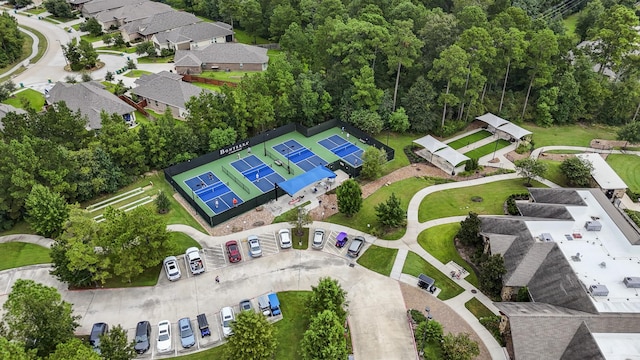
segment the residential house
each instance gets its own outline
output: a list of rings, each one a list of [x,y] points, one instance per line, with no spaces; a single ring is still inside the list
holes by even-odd
[[[4,130],[4,126],[2,122],[2,119],[10,113],[22,114],[26,114],[27,113],[25,110],[18,108],[13,107],[12,105],[4,104],[0,103],[0,130]]]
[[[502,303],[495,303],[502,316],[501,331],[505,338],[510,358],[518,360],[549,359],[589,359],[640,358],[640,299],[637,295],[640,287],[640,229],[598,189],[543,189],[531,188],[530,193],[531,202],[516,202],[520,216],[481,216],[481,235],[485,241],[485,250],[492,254],[502,254],[507,272],[503,277]],[[514,303],[510,300],[523,288],[527,289],[531,303]]]
[[[211,23],[207,22],[202,22],[194,24],[188,25],[164,32],[160,32],[152,36],[152,39],[157,49],[191,50],[205,47],[213,43],[224,43],[233,41],[233,31],[230,25],[220,22]]]
[[[87,130],[96,130],[101,128],[101,113],[104,111],[109,114],[117,114],[123,117],[124,121],[132,127],[135,123],[135,109],[105,89],[104,85],[97,82],[93,81],[73,84],[61,82],[56,83],[47,93],[45,97],[48,105],[53,105],[59,102],[64,101],[70,110],[77,111],[86,116],[88,120]]]
[[[168,108],[175,118],[185,119],[188,114],[185,104],[193,97],[197,97],[203,92],[210,92],[209,90],[203,89],[189,83],[182,81],[182,75],[165,71],[155,74],[144,75],[135,81],[137,86],[130,91],[142,99],[146,100],[147,108],[159,113],[164,113]]]
[[[82,4],[81,14],[85,18],[91,18],[96,16],[100,12],[112,10],[120,8],[129,5],[133,3],[141,3],[150,0],[93,0]]]
[[[80,11],[81,11],[84,5],[92,0],[70,0],[69,3],[73,10]]]
[[[171,6],[159,2],[151,1],[146,1],[138,3],[130,4],[114,9],[102,11],[96,14],[95,18],[102,26],[105,31],[106,31],[112,27],[118,28],[125,24],[135,21],[141,20],[157,14],[168,12],[172,10]]]
[[[175,63],[176,71],[181,74],[198,74],[205,70],[223,70],[246,71],[263,71],[267,69],[268,63],[267,49],[238,43],[214,43],[204,48],[196,49],[190,51],[186,50],[178,50],[175,55]]]
[[[144,41],[150,41],[155,34],[168,31],[189,25],[201,22],[199,18],[192,14],[184,12],[172,10],[167,12],[152,15],[146,18],[130,22],[121,27],[121,32],[125,41],[133,41],[141,38]]]

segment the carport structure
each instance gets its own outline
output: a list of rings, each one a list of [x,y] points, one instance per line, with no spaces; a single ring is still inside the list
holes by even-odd
[[[594,180],[609,199],[622,198],[626,192],[628,186],[624,181],[606,161],[600,154],[596,153],[582,153],[575,156],[591,164],[593,168],[591,172],[591,175]]]
[[[533,134],[531,132],[507,120],[501,118],[491,113],[486,113],[486,114],[476,117],[476,119],[482,121],[488,125],[488,130],[496,135],[500,138],[511,141],[518,141],[522,140],[525,136]]]
[[[429,135],[413,141],[415,143],[424,147],[424,149],[416,153],[431,163],[446,172],[453,175],[465,170],[465,163],[469,158]]]

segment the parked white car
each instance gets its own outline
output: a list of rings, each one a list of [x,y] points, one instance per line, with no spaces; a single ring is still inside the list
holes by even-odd
[[[325,235],[325,230],[320,228],[316,228],[318,229],[315,229],[312,243],[312,248],[315,249],[322,249],[324,245]]]
[[[181,275],[181,272],[178,263],[177,258],[174,256],[169,256],[164,259],[163,264],[164,262],[164,267],[168,280],[173,281],[180,279]]]
[[[249,235],[248,238],[249,250],[251,257],[258,257],[262,256],[262,251],[260,243],[258,236],[254,235]]]
[[[278,234],[280,242],[280,247],[283,249],[292,247],[292,242],[291,238],[290,231],[289,229],[281,229]]]
[[[223,307],[220,312],[221,316],[221,320],[224,337],[228,337],[232,335],[233,335],[233,330],[232,332],[231,324],[235,319],[234,311],[233,308],[229,307]]]
[[[171,324],[168,320],[164,320],[158,323],[158,330],[157,349],[159,353],[167,352],[171,350],[172,341],[171,340]]]

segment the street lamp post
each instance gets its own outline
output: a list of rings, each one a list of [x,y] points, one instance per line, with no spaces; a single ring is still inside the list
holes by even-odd
[[[425,325],[423,335],[422,341],[422,345],[420,351],[420,355],[423,356],[424,354],[424,349],[425,345],[428,326]],[[430,313],[430,307],[426,305],[425,310],[427,314],[426,321],[428,325],[429,320],[433,319],[432,318],[432,316]]]

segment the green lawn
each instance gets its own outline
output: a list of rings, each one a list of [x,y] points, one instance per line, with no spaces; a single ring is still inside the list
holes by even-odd
[[[260,73],[262,72],[252,71],[205,71],[197,76],[224,81],[236,83],[239,83],[245,75],[249,76]]]
[[[118,46],[118,47],[111,45],[113,46],[105,46],[97,47],[96,50],[101,50],[116,51],[124,53],[131,54],[135,53],[136,51],[135,47]]]
[[[640,192],[640,157],[634,155],[612,154],[607,157],[606,161],[625,182],[631,191],[636,192]]]
[[[390,275],[398,250],[397,249],[386,248],[374,245],[371,245],[357,261],[357,263],[368,269],[386,276]]]
[[[170,184],[165,181],[161,173],[143,178],[121,189],[115,193],[99,197],[81,205],[84,207],[105,200],[138,187],[143,187],[149,185],[150,181],[155,185],[149,190],[146,191],[147,195],[156,195],[159,189],[165,192],[171,202],[170,211],[166,214],[162,215],[166,220],[168,224],[183,224],[191,226],[200,231],[206,233],[204,229],[189,213],[186,209],[173,198],[174,191]],[[148,206],[155,206],[151,202]]]
[[[444,274],[430,264],[425,260],[415,253],[409,250],[402,272],[413,276],[417,277],[422,273],[429,276],[435,280],[435,286],[441,289],[438,298],[442,300],[446,300],[454,297],[462,293],[464,289],[453,281],[449,276]]]
[[[25,109],[25,106],[23,104],[23,99],[28,101],[29,107],[37,111],[41,111],[45,103],[45,99],[43,95],[39,92],[35,90],[31,89],[27,89],[17,94],[13,97],[6,99],[3,103],[13,106],[17,108]]]
[[[453,240],[460,228],[460,223],[452,223],[432,227],[420,233],[417,240],[420,246],[444,264],[453,261],[459,265],[463,266],[469,274],[464,279],[478,288],[478,279],[472,267],[461,257],[456,248]]]
[[[567,179],[566,178],[560,169],[561,162],[552,160],[541,160],[539,161],[547,165],[547,169],[543,177],[549,180],[562,187],[568,187]]]
[[[374,208],[378,203],[386,202],[393,192],[400,200],[402,208],[407,211],[410,200],[418,191],[426,187],[434,184],[434,180],[428,180],[422,177],[418,178],[413,177],[393,183],[388,186],[383,186],[364,200],[363,205],[360,211],[351,217],[348,217],[341,213],[337,213],[327,218],[326,221],[350,227],[364,232],[371,233],[372,229],[379,227],[376,213]],[[388,240],[395,240],[399,239],[405,234],[406,228],[402,227],[392,231],[379,234],[380,238]],[[371,229],[367,226],[371,224]]]
[[[274,324],[277,345],[276,354],[274,358],[280,360],[297,360],[301,359],[299,354],[300,350],[299,344],[308,326],[306,308],[311,291],[287,291],[277,293],[280,301],[283,318]],[[224,359],[227,346],[224,344],[208,350],[189,355],[176,357],[176,359],[183,360],[197,360]]]
[[[192,82],[191,84],[199,87],[205,89],[210,90],[217,93],[221,93],[221,91],[222,87],[217,85],[201,83],[197,82]]]
[[[143,75],[147,74],[152,74],[152,72],[143,70],[135,69],[133,69],[124,74],[124,76],[132,78],[137,78],[142,76]]]
[[[565,126],[540,127],[530,123],[520,125],[532,132],[534,143],[536,148],[555,145],[576,146],[583,146],[588,147],[591,140],[595,138],[609,140],[615,140],[617,137],[617,128],[615,127],[596,124],[586,126],[581,124]]]
[[[1,232],[0,231],[0,236],[10,235],[15,234],[31,234],[35,233],[31,229],[28,223],[24,220],[22,220],[14,225],[11,229]]]
[[[482,130],[451,142],[446,145],[456,150],[468,145],[479,141],[493,135],[490,132],[485,130]]]
[[[271,49],[267,51],[267,55],[269,58],[269,62],[272,62],[277,59],[285,56],[285,53],[281,50],[279,50]]]
[[[495,316],[495,314],[488,309],[484,304],[475,297],[465,303],[465,307],[478,319],[485,317]]]
[[[544,154],[577,154],[584,153],[584,151],[580,150],[547,150],[549,151],[544,151]]]
[[[174,60],[174,56],[172,54],[171,56],[163,57],[151,57],[147,56],[138,58],[137,61],[140,64],[164,63],[169,63],[173,61]]]
[[[421,136],[413,134],[399,134],[391,132],[384,132],[376,136],[377,140],[393,148],[395,152],[394,159],[386,163],[383,167],[383,174],[387,174],[393,172],[393,171],[406,166],[410,163],[404,152],[405,147],[412,144],[413,141]]]
[[[495,141],[472,150],[464,154],[468,157],[474,159],[478,159],[486,155],[492,154],[496,151],[506,147],[510,145],[510,142],[503,139],[498,139],[500,140]]]
[[[446,217],[467,215],[470,211],[482,215],[496,214],[495,215],[503,214],[503,204],[509,195],[517,193],[523,193],[528,191],[524,184],[523,179],[519,179],[504,180],[481,185],[440,191],[427,195],[422,201],[419,208],[419,221],[421,222]],[[483,202],[475,202],[470,199],[474,196],[482,196]],[[533,180],[532,185],[535,187],[546,187],[542,184]]]
[[[81,35],[81,40],[84,40],[90,43],[91,43],[103,40],[102,39],[102,35],[96,36],[92,36],[91,34]]]
[[[574,38],[574,43],[578,43],[580,39],[576,31],[577,24],[580,13],[579,12],[570,15],[563,20],[563,23],[566,30],[566,35]]]
[[[308,248],[309,238],[309,228],[304,226],[303,230],[303,234],[302,236],[298,236],[295,229],[291,227],[292,242],[293,248],[296,249],[301,250],[305,250]]]
[[[234,28],[235,36],[235,40],[238,42],[246,44],[266,44],[270,43],[270,41],[266,39],[260,37],[256,37],[249,35],[246,31],[238,29],[239,28]]]
[[[80,26],[83,24],[79,23],[71,26],[74,30],[79,31],[80,31]]]
[[[37,7],[27,10],[26,11],[26,12],[34,15],[38,15],[47,11],[44,7]]]
[[[200,244],[195,240],[189,236],[183,233],[179,232],[171,232],[170,234],[172,243],[173,241],[176,245],[175,254],[181,254],[185,253],[186,249],[192,247],[196,247],[200,249],[202,248],[201,244]]]
[[[51,261],[49,254],[50,250],[42,246],[29,243],[17,242],[10,242],[8,243],[0,243],[0,271],[29,265],[50,263]]]

